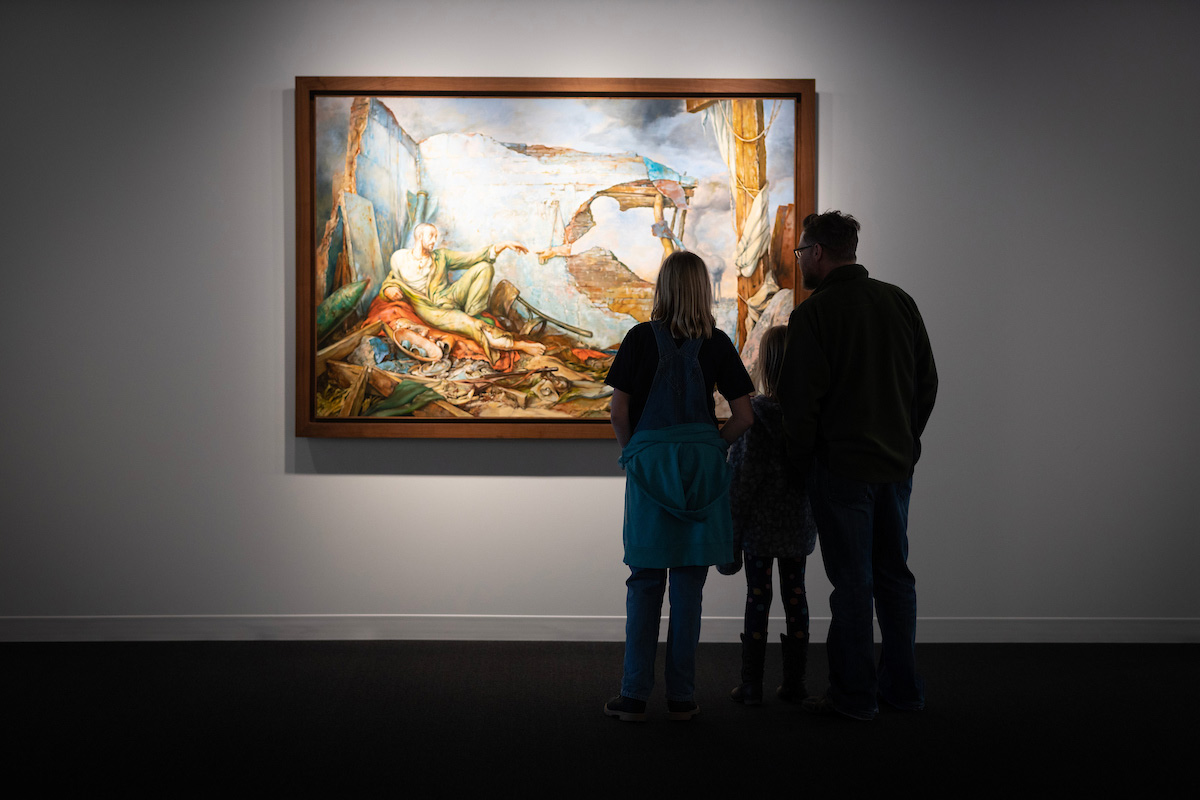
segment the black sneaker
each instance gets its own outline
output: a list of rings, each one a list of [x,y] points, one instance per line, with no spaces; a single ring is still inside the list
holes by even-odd
[[[850,719],[861,721],[872,721],[874,716],[856,716],[842,711],[835,707],[828,695],[811,696],[802,700],[801,709],[810,714]]]
[[[877,693],[877,702],[881,710],[888,709],[904,712],[919,713],[924,711],[925,706],[923,701],[918,705],[900,705],[889,702],[881,693]]]
[[[646,702],[641,700],[619,695],[608,700],[603,708],[606,716],[615,717],[624,722],[644,722],[646,718]]]
[[[694,701],[674,701],[668,700],[668,712],[667,716],[669,720],[673,720],[684,721],[689,720],[700,713],[700,706]]]
[[[801,701],[801,706],[802,710],[808,713],[819,715],[837,715],[838,712],[827,695],[820,695],[816,696],[809,696]]]

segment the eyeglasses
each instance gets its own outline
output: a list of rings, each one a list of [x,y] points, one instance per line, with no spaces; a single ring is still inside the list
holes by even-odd
[[[805,246],[796,248],[794,251],[794,255],[797,260],[801,257],[801,251],[817,246],[820,243],[815,243]]]

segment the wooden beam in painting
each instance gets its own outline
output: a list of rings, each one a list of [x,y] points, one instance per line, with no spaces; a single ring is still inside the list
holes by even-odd
[[[377,320],[355,331],[317,352],[315,358],[315,377],[324,374],[328,361],[339,361],[350,355],[359,345],[364,337],[383,334],[384,323]]]
[[[781,289],[793,289],[797,303],[804,299],[811,293],[807,290],[803,289],[796,277],[796,267],[794,253],[798,238],[796,228],[795,203],[779,206],[776,213],[768,260],[768,269],[772,270]]]
[[[365,393],[367,381],[367,373],[364,367],[339,361],[328,361],[327,365],[333,379],[341,386],[349,386],[350,390],[343,403],[338,415],[342,418],[357,416],[360,412]]]
[[[735,179],[736,184],[734,201],[735,225],[738,238],[742,236],[746,219],[753,203],[766,181],[766,150],[765,146],[763,100],[741,98],[731,100],[731,124],[735,139],[734,151]],[[744,299],[753,295],[761,285],[764,279],[761,261],[749,278],[738,276],[738,296],[737,341],[744,344],[748,333],[746,329],[747,308]]]
[[[720,100],[713,98],[688,98],[686,101],[686,110],[691,113],[695,113],[711,106]]]

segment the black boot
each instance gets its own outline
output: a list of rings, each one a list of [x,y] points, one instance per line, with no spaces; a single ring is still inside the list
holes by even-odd
[[[748,705],[758,705],[762,704],[763,688],[763,676],[766,646],[765,638],[756,639],[748,638],[743,632],[741,636],[742,644],[742,655],[741,684],[730,692],[731,700]]]
[[[781,634],[783,665],[783,682],[777,689],[777,696],[786,702],[801,703],[808,695],[805,685],[808,640],[807,636],[803,639]]]

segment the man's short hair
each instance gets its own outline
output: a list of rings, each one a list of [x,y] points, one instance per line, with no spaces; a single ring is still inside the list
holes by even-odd
[[[809,244],[820,244],[837,261],[855,261],[860,223],[853,217],[836,210],[819,214],[813,213],[803,219],[803,234]]]

